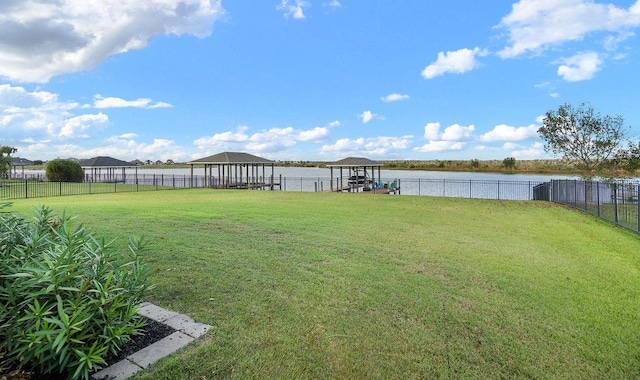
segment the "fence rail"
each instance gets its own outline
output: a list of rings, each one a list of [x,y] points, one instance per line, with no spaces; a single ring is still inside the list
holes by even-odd
[[[258,177],[246,179],[244,184],[231,184],[212,176],[204,176],[149,174],[143,174],[119,176],[86,176],[82,183],[48,182],[40,173],[11,180],[0,180],[0,199],[12,199],[87,194],[193,188],[217,188],[224,182],[225,187],[272,190],[312,192],[345,189],[349,178],[305,177],[288,177],[266,178]],[[372,190],[395,188],[394,194],[466,198],[508,200],[534,200],[534,189],[541,182],[523,181],[474,180],[447,179],[395,178],[381,178],[375,183],[365,184]],[[361,192],[365,190],[364,185],[351,187],[348,191]]]
[[[595,181],[573,180],[554,180],[536,186],[534,199],[541,199],[548,200],[578,209],[636,232],[640,232],[640,202],[638,202],[640,191],[638,182],[624,181],[609,183]]]

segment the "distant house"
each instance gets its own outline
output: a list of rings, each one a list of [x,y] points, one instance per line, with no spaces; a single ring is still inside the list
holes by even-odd
[[[136,165],[140,166],[145,164],[144,162],[138,159],[136,159],[130,162]]]
[[[165,163],[167,165],[174,165],[175,163],[172,159],[168,159]]]

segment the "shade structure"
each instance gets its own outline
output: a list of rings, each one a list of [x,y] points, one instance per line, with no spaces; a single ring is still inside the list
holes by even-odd
[[[204,166],[205,174],[205,179],[209,187],[220,188],[243,188],[247,189],[256,188],[268,188],[273,190],[274,184],[274,170],[275,162],[267,159],[246,153],[240,152],[223,152],[217,154],[194,160],[188,163],[191,165],[191,180],[193,185],[194,177],[194,166],[200,165]],[[213,168],[217,167],[217,178],[213,174]],[[267,166],[271,168],[269,176],[266,171]]]
[[[362,157],[348,157],[327,165],[330,169],[331,181],[331,191],[340,191],[344,190],[355,191],[359,191],[361,184],[364,190],[368,183],[375,184],[376,182],[376,167],[378,173],[377,177],[380,181],[380,169],[383,165],[382,163]],[[333,183],[334,174],[333,169],[337,167],[340,171],[340,176],[334,188],[334,181]],[[343,172],[344,168],[348,170],[348,178],[346,186],[343,180],[344,177]]]
[[[12,171],[14,176],[17,174],[17,169],[19,166],[22,170],[22,175],[24,178],[24,167],[28,165],[33,165],[33,162],[27,159],[18,157],[12,157],[7,174],[9,178],[12,178]]]
[[[126,169],[134,168],[137,172],[138,164],[133,163],[107,156],[92,157],[94,158],[80,160],[79,162],[85,173],[85,178],[89,173],[89,180],[93,182],[106,180],[107,181],[116,180],[116,172],[121,170],[122,176],[122,181],[125,182]]]

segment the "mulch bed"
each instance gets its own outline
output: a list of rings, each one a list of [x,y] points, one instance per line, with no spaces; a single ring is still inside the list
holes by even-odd
[[[141,335],[132,336],[132,340],[127,343],[117,355],[109,355],[104,359],[107,363],[103,368],[116,363],[124,359],[128,356],[162,339],[176,331],[176,330],[165,324],[143,317],[147,325],[141,329]],[[61,379],[60,375],[54,375],[44,376],[32,371],[21,369],[7,369],[0,367],[0,380],[52,380]]]

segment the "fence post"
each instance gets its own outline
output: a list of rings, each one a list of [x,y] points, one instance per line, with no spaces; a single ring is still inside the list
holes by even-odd
[[[618,216],[618,204],[617,200],[618,196],[617,191],[617,183],[613,183],[614,193],[614,219],[616,224],[618,224],[619,219]]]
[[[600,182],[596,182],[597,190],[597,216],[599,217],[601,216],[600,203]]]
[[[62,181],[60,181],[59,184],[59,196],[62,196]]]
[[[585,211],[588,211],[588,209],[587,192],[587,182],[585,179],[584,184],[585,182],[584,191],[584,199],[585,197],[584,203],[584,207]],[[589,181],[589,184],[591,184],[591,181]]]
[[[25,199],[29,198],[28,197],[28,182],[26,178],[25,180]]]
[[[498,179],[497,184],[497,199],[500,200],[500,182]]]
[[[635,192],[636,192],[635,196],[637,204],[637,231],[640,232],[640,185],[636,185]]]

